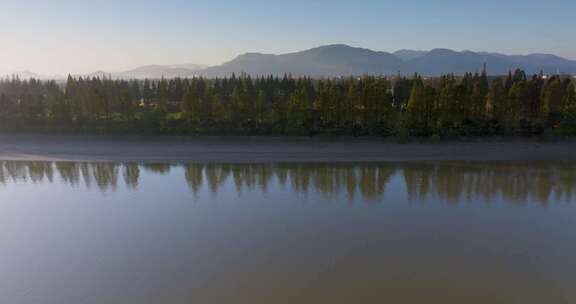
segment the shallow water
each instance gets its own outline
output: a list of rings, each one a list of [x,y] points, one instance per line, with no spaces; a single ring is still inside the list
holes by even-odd
[[[350,164],[152,165],[98,163],[0,162],[0,303],[170,304],[193,303],[576,303],[576,167],[576,163],[554,162],[455,162]]]

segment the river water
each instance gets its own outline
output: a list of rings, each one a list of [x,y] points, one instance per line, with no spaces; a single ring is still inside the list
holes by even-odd
[[[440,162],[378,163],[186,164],[178,165],[146,164],[49,162],[0,162],[0,303],[21,304],[78,304],[291,303],[576,303],[576,162]]]

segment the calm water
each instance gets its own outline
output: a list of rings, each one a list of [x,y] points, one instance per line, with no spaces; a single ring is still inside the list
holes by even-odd
[[[73,304],[303,303],[576,303],[576,163],[460,163],[456,162],[389,164],[344,164],[184,165],[180,166],[92,163],[2,162],[0,166],[0,303],[21,304]]]

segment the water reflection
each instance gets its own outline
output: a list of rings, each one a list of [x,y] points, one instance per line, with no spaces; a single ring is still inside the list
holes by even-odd
[[[327,164],[188,164],[184,165],[121,163],[30,162],[20,161],[2,161],[0,165],[0,183],[19,182],[28,181],[34,183],[53,182],[57,179],[75,187],[82,184],[89,188],[95,187],[102,191],[114,191],[120,181],[129,189],[138,189],[142,171],[155,175],[178,175],[173,169],[183,170],[183,177],[192,191],[196,193],[206,186],[211,191],[217,194],[227,182],[233,182],[238,192],[256,190],[266,192],[272,182],[299,193],[307,194],[312,191],[328,196],[332,195],[345,194],[349,199],[359,197],[367,201],[377,201],[384,197],[387,186],[394,177],[398,177],[401,181],[408,197],[412,200],[422,200],[432,197],[455,203],[474,199],[488,201],[499,199],[520,203],[534,201],[544,204],[554,201],[570,202],[576,190],[576,164],[547,162],[525,163],[465,162],[405,163]]]

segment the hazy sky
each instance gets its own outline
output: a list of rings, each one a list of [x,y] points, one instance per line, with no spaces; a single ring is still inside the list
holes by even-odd
[[[325,44],[342,43],[385,51],[394,51],[402,48],[419,49],[444,48],[521,53],[545,52],[576,59],[576,0],[489,0],[477,1],[455,0],[342,0],[269,0],[265,1],[235,0],[165,0],[161,1],[113,0],[0,0],[0,73],[18,70],[29,70],[46,74],[83,73],[97,70],[116,71],[146,64],[198,63],[219,64],[241,53],[251,51],[278,53],[300,50]]]

